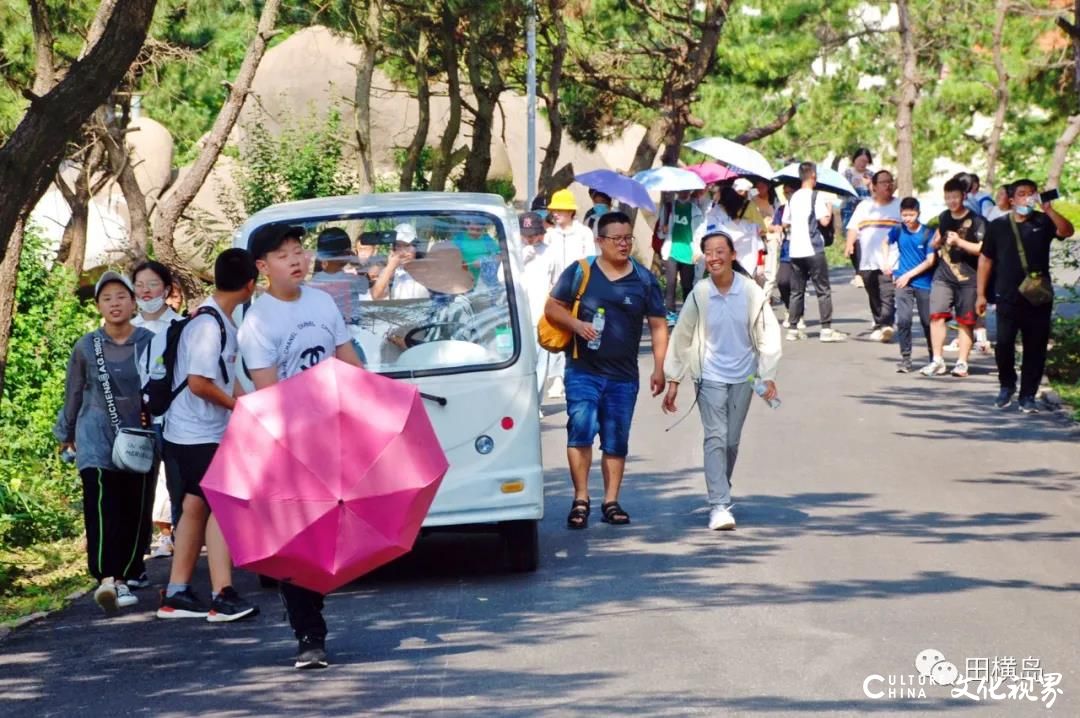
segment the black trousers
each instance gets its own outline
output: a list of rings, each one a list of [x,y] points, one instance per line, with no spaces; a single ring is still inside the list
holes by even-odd
[[[687,300],[693,288],[695,269],[694,264],[687,264],[670,259],[665,262],[665,306],[668,311],[674,311],[676,307],[676,280],[681,284],[683,302]]]
[[[1015,367],[1015,344],[1017,335],[1021,335],[1023,351],[1019,395],[1021,399],[1035,397],[1044,371],[1051,327],[1052,303],[1036,308],[1021,297],[1015,302],[998,302],[997,307],[997,338],[995,354],[1000,386],[1015,391],[1017,379]]]
[[[314,591],[282,581],[280,585],[281,595],[286,609],[290,624],[298,640],[306,637],[324,641],[328,632],[322,613],[324,606],[324,595]]]
[[[776,285],[780,294],[781,300],[785,308],[790,308],[790,300],[792,289],[792,270],[790,262],[780,262],[778,265],[776,279]]]
[[[151,501],[156,480],[150,474],[137,474],[87,467],[80,472],[83,488],[83,502],[84,520],[87,537],[88,569],[95,579],[111,578],[125,580],[139,578],[145,571],[143,550],[150,531],[149,516],[143,512],[149,495]]]
[[[863,270],[858,273],[863,279],[875,328],[891,327],[895,322],[895,288],[893,277],[885,274],[879,270]]]
[[[812,281],[817,298],[821,328],[830,328],[832,315],[831,287],[826,256],[821,252],[809,257],[792,258],[790,263],[792,276],[789,312],[789,323],[794,327],[804,315],[806,289],[808,280]]]

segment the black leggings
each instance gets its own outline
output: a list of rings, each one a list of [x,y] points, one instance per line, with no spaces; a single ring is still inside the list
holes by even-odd
[[[83,509],[87,540],[88,570],[95,579],[111,578],[126,580],[138,578],[145,572],[143,551],[150,529],[149,516],[143,512],[148,496],[152,497],[156,481],[148,474],[137,474],[87,467],[80,472],[83,488]]]
[[[776,283],[783,304],[785,308],[789,308],[792,285],[792,270],[790,261],[785,261],[778,264]]]

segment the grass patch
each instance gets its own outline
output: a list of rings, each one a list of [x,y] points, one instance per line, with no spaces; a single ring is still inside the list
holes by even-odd
[[[75,591],[87,589],[94,583],[87,573],[84,542],[81,538],[67,539],[21,548],[0,548],[0,625],[4,625],[31,613],[54,610],[66,605],[66,598]]]
[[[1059,395],[1071,411],[1071,415],[1074,421],[1080,422],[1080,384],[1070,384],[1052,381],[1051,386]]]

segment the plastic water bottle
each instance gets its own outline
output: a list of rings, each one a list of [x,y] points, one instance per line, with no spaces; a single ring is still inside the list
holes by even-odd
[[[589,341],[587,345],[590,350],[595,351],[600,347],[601,337],[605,324],[605,308],[599,308],[594,316],[592,320],[592,326],[597,334],[596,338]]]
[[[61,461],[65,463],[73,463],[76,458],[76,452],[69,448],[66,448],[61,452],[60,457]]]
[[[759,377],[752,377],[753,389],[756,394],[764,399],[766,393],[768,388],[765,381]],[[771,409],[778,409],[781,405],[780,398],[774,397],[772,399],[767,401]]]

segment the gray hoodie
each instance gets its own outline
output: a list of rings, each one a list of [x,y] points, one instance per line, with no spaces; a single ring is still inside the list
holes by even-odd
[[[98,468],[117,471],[111,459],[115,431],[109,420],[106,401],[96,367],[94,336],[100,336],[102,340],[102,352],[109,375],[121,427],[141,427],[141,388],[136,358],[149,344],[154,335],[148,329],[136,327],[125,343],[119,345],[100,327],[77,340],[68,364],[66,379],[65,401],[52,432],[59,442],[75,442],[77,452],[76,463],[79,471],[88,468]]]

